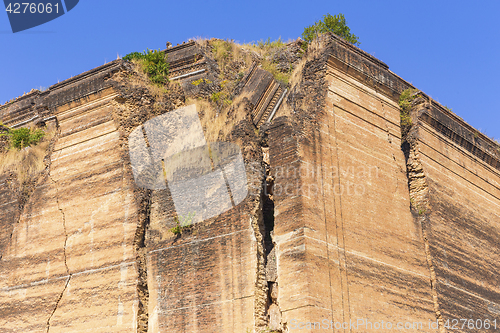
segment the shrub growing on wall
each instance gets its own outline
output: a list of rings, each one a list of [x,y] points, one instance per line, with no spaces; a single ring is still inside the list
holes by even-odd
[[[46,168],[44,159],[48,152],[48,148],[51,140],[55,134],[54,130],[46,132],[41,129],[32,129],[26,128],[12,129],[0,123],[0,143],[5,143],[4,149],[0,149],[0,174],[7,172],[13,172],[16,176],[18,182],[22,184],[27,181],[31,180],[43,170]],[[32,149],[22,149],[30,146]],[[6,149],[8,147],[11,149]]]
[[[148,50],[142,53],[136,52],[130,53],[123,57],[123,59],[129,61],[136,60],[143,70],[148,76],[151,81],[156,84],[164,84],[168,79],[168,74],[169,66],[166,60],[167,56],[165,53],[159,50]]]
[[[340,14],[332,16],[331,14],[326,14],[323,19],[310,26],[305,28],[302,36],[303,40],[309,43],[319,34],[329,32],[331,32],[351,43],[356,45],[360,44],[358,37],[350,32],[350,29],[347,25],[344,15],[340,13]]]
[[[38,144],[45,134],[44,130],[38,129],[34,130],[29,128],[21,128],[17,129],[9,129],[6,133],[0,134],[0,135],[9,137],[10,146],[19,150],[24,148],[30,146]]]

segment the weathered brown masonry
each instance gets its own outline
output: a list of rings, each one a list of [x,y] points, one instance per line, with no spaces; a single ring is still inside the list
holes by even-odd
[[[406,152],[408,158],[409,174],[421,180],[410,179],[410,195],[417,193],[424,187],[424,196],[415,195],[415,206],[425,233],[425,243],[432,266],[433,289],[437,299],[435,306],[444,321],[450,318],[483,318],[493,320],[498,319],[500,314],[498,280],[498,248],[500,199],[500,152],[496,144],[424,95],[415,102],[412,114],[419,122],[409,134]]]
[[[394,322],[402,320],[426,322],[434,317],[429,281],[429,271],[422,242],[421,231],[411,216],[404,154],[401,149],[400,112],[397,102],[400,89],[407,84],[390,73],[385,65],[345,43],[326,40],[322,52],[305,67],[304,78],[313,81],[315,85],[302,84],[288,100],[296,112],[288,119],[277,119],[270,131],[270,146],[271,164],[276,171],[275,190],[275,239],[277,244],[279,299],[284,322],[329,320],[347,322],[363,318],[373,322],[381,319]]]
[[[233,94],[246,97],[248,117],[237,124],[224,140],[239,144],[245,164],[249,195],[237,206],[176,235],[171,232],[177,214],[169,190],[144,190],[135,185],[128,153],[128,134],[137,126],[154,117],[184,105],[185,98],[201,93],[192,82],[200,79],[217,80],[218,65],[198,43],[190,42],[167,49],[170,72],[169,97],[157,105],[151,93],[122,79],[131,75],[129,63],[117,60],[50,87],[45,93],[36,91],[0,108],[0,120],[10,128],[43,123],[58,130],[49,150],[46,169],[23,186],[12,173],[0,174],[0,327],[2,332],[253,332],[381,331],[361,326],[356,329],[294,329],[299,322],[347,322],[356,320],[423,323],[411,331],[446,332],[446,320],[460,318],[500,321],[500,291],[498,287],[500,223],[500,147],[421,92],[413,101],[411,129],[402,135],[398,102],[400,92],[412,86],[390,71],[387,65],[333,35],[323,35],[310,47],[288,88],[281,84],[255,62],[242,77]],[[429,327],[429,322],[439,322],[439,327]],[[185,188],[188,196],[195,188]]]
[[[38,180],[17,221],[13,213],[7,222],[13,233],[3,249],[1,270],[2,278],[2,330],[6,332],[84,331],[88,329],[91,321],[93,330],[103,332],[132,330],[137,307],[135,253],[132,245],[136,229],[137,213],[129,171],[125,170],[119,143],[120,137],[111,115],[110,103],[117,95],[106,79],[119,69],[120,63],[114,62],[52,87],[46,92],[32,98],[29,104],[31,115],[26,111],[26,120],[40,119],[46,122],[58,122],[57,141],[51,154],[48,169]],[[1,111],[8,118],[7,126],[21,119],[8,116],[12,106]]]

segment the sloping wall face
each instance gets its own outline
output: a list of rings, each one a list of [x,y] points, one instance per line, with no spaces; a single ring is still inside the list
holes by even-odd
[[[408,152],[410,162],[421,165],[422,175],[428,187],[426,196],[420,196],[412,190],[419,188],[410,186],[420,215],[426,236],[428,250],[434,271],[433,282],[438,300],[437,306],[441,314],[443,323],[453,327],[453,319],[471,319],[467,331],[478,332],[488,319],[492,327],[500,321],[500,291],[498,283],[498,273],[500,269],[500,172],[500,147],[446,110],[426,99],[414,107],[414,118],[419,117],[415,131],[409,138],[413,148]],[[419,182],[410,178],[411,182]],[[461,323],[454,327],[461,327]]]
[[[0,331],[5,332],[322,332],[377,332],[403,329],[410,332],[456,332],[453,319],[468,319],[467,333],[500,326],[500,291],[497,280],[500,267],[500,147],[420,92],[414,95],[411,126],[402,130],[398,97],[410,85],[392,73],[385,64],[337,37],[325,33],[311,45],[299,74],[287,89],[277,84],[272,75],[252,65],[235,93],[247,95],[246,118],[235,125],[226,139],[239,147],[246,172],[246,197],[236,204],[233,193],[230,206],[219,215],[181,228],[174,198],[187,201],[203,196],[203,205],[219,190],[233,191],[227,179],[208,188],[196,183],[187,188],[162,186],[163,190],[140,188],[135,182],[129,154],[128,135],[147,121],[185,105],[186,96],[200,93],[190,81],[217,74],[216,64],[191,43],[167,49],[177,83],[167,83],[166,95],[156,96],[134,74],[129,62],[115,61],[50,87],[45,93],[36,91],[0,108],[0,120],[10,127],[30,126],[42,122],[58,130],[48,150],[45,170],[29,181],[19,185],[15,172],[0,174]],[[191,180],[200,160],[171,165],[187,172],[181,180]],[[220,166],[210,152],[210,175]]]
[[[11,185],[13,180],[7,175],[0,175],[0,213],[1,211],[0,220],[0,255],[4,256],[4,250],[10,242],[11,237],[14,225],[19,218],[20,213],[19,206],[21,197],[21,193],[18,191],[14,191]]]
[[[177,225],[174,219],[176,212],[169,190],[153,191],[152,198],[150,223],[146,239],[148,271],[149,307],[149,332],[250,332],[257,326],[266,326],[265,308],[267,299],[262,241],[263,226],[261,200],[263,172],[261,151],[256,141],[251,139],[254,134],[253,126],[249,122],[233,133],[235,138],[239,138],[247,171],[248,195],[241,203],[218,216],[193,225],[190,229],[182,231],[181,235],[173,235],[170,230]],[[185,185],[184,194],[188,196],[199,189]]]
[[[38,184],[38,185],[29,202],[19,221],[12,221],[12,235],[9,242],[2,252],[0,303],[1,311],[0,325],[5,332],[43,332],[47,330],[47,323],[62,293],[65,288],[68,276],[64,262],[64,249],[65,237],[62,216],[57,206],[56,189],[48,178]]]
[[[357,79],[344,65],[337,61],[331,61],[328,76],[329,89],[327,103],[327,118],[319,132],[327,132],[324,158],[328,155],[331,164],[323,179],[325,193],[329,186],[334,190],[324,198],[326,232],[329,246],[338,257],[333,256],[333,262],[338,260],[339,266],[331,269],[332,295],[338,295],[344,304],[335,306],[334,316],[349,320],[364,318],[369,321],[412,322],[426,323],[435,319],[429,282],[429,271],[423,245],[421,230],[414,221],[408,209],[409,201],[404,155],[401,148],[400,112],[397,102],[397,94],[386,95],[385,89]]]
[[[183,105],[185,91],[173,84],[170,99],[156,101],[145,87],[122,79],[132,75],[126,62],[115,61],[53,86],[44,92],[35,91],[0,109],[0,119],[10,127],[30,126],[40,122],[49,124],[58,130],[49,158],[48,168],[38,176],[33,192],[12,191],[17,180],[10,175],[0,175],[0,225],[2,232],[0,252],[0,328],[6,332],[80,332],[92,330],[98,332],[221,332],[246,332],[267,326],[267,288],[263,236],[262,195],[264,172],[261,149],[254,125],[257,121],[249,112],[248,119],[235,127],[228,140],[239,145],[246,169],[248,194],[245,200],[219,216],[198,224],[176,236],[171,230],[176,214],[169,191],[154,191],[138,188],[135,183],[128,153],[128,134],[148,119]],[[194,42],[186,46],[169,49],[169,59],[179,60],[174,64],[188,74],[203,64],[206,75],[211,66],[205,58],[199,59]],[[269,73],[260,69],[256,76],[253,71],[247,75],[264,84],[260,88],[246,91],[268,115],[277,100],[265,94],[277,84]],[[185,196],[189,196],[197,188],[185,188]],[[277,86],[272,93],[279,96]],[[187,80],[183,85],[193,86]]]
[[[59,122],[59,129],[48,172],[39,180],[33,193],[26,204],[19,220],[13,223],[11,240],[2,252],[0,299],[0,326],[3,332],[118,332],[137,331],[137,273],[134,241],[138,220],[131,173],[125,167],[119,135],[111,114],[110,102],[117,95],[103,78],[117,64],[111,64],[86,77],[78,77],[62,85],[53,87],[39,99]],[[1,212],[10,215],[5,205]]]
[[[315,60],[315,65],[304,65],[304,88],[298,87],[295,98],[295,112],[289,125],[283,117],[277,120],[270,132],[271,167],[274,176],[275,224],[274,238],[277,244],[279,297],[278,302],[288,329],[302,328],[301,332],[336,331],[331,323],[355,323],[354,329],[365,332],[376,331],[375,323],[390,322],[395,326],[398,322],[423,323],[408,331],[437,331],[428,327],[429,320],[436,320],[430,283],[430,275],[420,226],[411,215],[404,153],[401,149],[400,111],[397,102],[399,95],[397,88],[404,87],[404,83],[381,65],[359,51],[340,43],[325,45],[324,55]],[[326,92],[307,90],[307,79],[324,86]],[[307,326],[307,322],[320,324]]]
[[[111,108],[108,104],[117,95],[109,89],[87,99],[86,103],[77,103],[56,109],[55,114],[58,118],[61,132],[53,153],[50,177],[55,194],[58,212],[63,220],[65,263],[69,276],[66,288],[50,321],[51,331],[80,331],[87,330],[89,326],[100,332],[116,332],[135,329],[134,324],[138,305],[137,294],[137,277],[136,258],[134,250],[134,239],[138,223],[137,210],[133,195],[133,180],[125,168],[120,145],[120,136],[111,115]],[[82,309],[82,313],[75,312],[75,304]]]

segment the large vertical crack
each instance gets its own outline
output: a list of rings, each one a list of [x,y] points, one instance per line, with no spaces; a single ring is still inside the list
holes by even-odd
[[[437,280],[432,255],[430,251],[430,230],[428,186],[423,168],[418,155],[418,145],[414,139],[409,142],[405,140],[403,144],[403,150],[405,154],[411,209],[415,219],[417,220],[422,230],[422,236],[424,244],[424,249],[430,274],[430,280],[431,292],[433,300],[434,311],[439,324],[439,328],[440,332],[446,332],[438,300],[437,287]]]
[[[64,234],[65,239],[64,240],[63,250],[64,262],[66,270],[67,276],[66,281],[64,287],[59,296],[57,300],[53,310],[47,320],[46,327],[46,332],[49,333],[51,325],[51,321],[69,284],[72,276],[67,263],[67,245],[68,237],[65,213],[61,205],[60,199],[58,182],[52,177],[51,173],[52,161],[51,157],[54,150],[55,144],[58,138],[60,133],[60,129],[58,124],[56,121],[56,133],[52,139],[49,147],[47,156],[45,158],[46,170],[48,179],[50,179],[56,190],[56,200],[57,208],[61,214]]]
[[[251,214],[251,223],[256,241],[257,263],[256,269],[255,292],[255,306],[254,311],[255,325],[258,332],[264,331],[267,326],[267,316],[266,312],[267,296],[267,287],[266,278],[265,261],[264,238],[263,236],[265,232],[264,227],[262,209],[262,200],[257,200]]]
[[[266,162],[266,176],[265,191],[263,197],[263,217],[265,229],[265,234],[264,238],[266,274],[268,296],[266,309],[267,309],[268,328],[274,332],[282,331],[283,327],[281,319],[282,315],[278,300],[278,287],[277,256],[276,252],[277,248],[274,239],[274,210],[273,187],[274,179],[271,175],[269,166]]]
[[[65,237],[63,250],[64,258],[64,262],[66,270],[68,276],[64,287],[57,300],[54,308],[47,321],[47,328],[46,332],[49,333],[50,329],[51,320],[58,307],[61,300],[68,286],[72,276],[69,269],[67,262],[67,247],[68,235],[66,225],[66,219],[64,211],[60,205],[59,190],[58,183],[52,177],[49,169],[48,176],[54,185],[56,189],[56,197],[57,207],[61,214],[64,233]]]
[[[272,239],[272,231],[269,218],[270,214],[274,214],[274,205],[270,206],[271,202],[267,201],[268,197],[269,173],[264,171],[264,166],[268,172],[270,170],[266,161],[266,151],[269,148],[264,148],[264,164],[258,163],[258,167],[261,179],[260,190],[254,202],[254,206],[251,215],[251,225],[253,229],[256,245],[256,269],[254,314],[255,326],[254,332],[270,332],[269,321],[270,292],[274,290],[274,294],[276,294],[275,279],[269,284],[269,260],[270,252],[274,255]]]
[[[430,275],[430,285],[434,312],[439,325],[439,332],[446,333],[438,299],[437,286],[437,279],[433,260],[430,248],[430,223],[429,210],[430,206],[429,199],[429,190],[425,172],[419,156],[419,151],[417,127],[415,124],[418,120],[412,111],[410,115],[412,119],[410,122],[403,123],[403,117],[401,122],[402,140],[402,147],[405,157],[407,175],[410,200],[410,209],[415,219],[421,227],[425,253]],[[412,100],[418,95],[418,91],[412,96]],[[415,105],[419,99],[412,103]]]
[[[138,223],[134,239],[134,247],[136,255],[136,260],[138,277],[137,288],[138,301],[139,301],[137,316],[137,333],[145,333],[148,331],[149,313],[148,309],[149,295],[147,269],[147,256],[146,241],[147,229],[150,223],[151,206],[152,190],[140,190],[140,206],[139,223]]]
[[[263,160],[265,171],[265,180],[263,184],[262,205],[264,232],[263,237],[265,266],[266,288],[267,297],[265,310],[266,310],[267,329],[273,332],[279,332],[283,331],[282,315],[278,300],[278,284],[276,244],[274,241],[274,208],[273,189],[275,178],[273,177],[270,162],[270,151],[266,143],[262,148],[263,156]]]

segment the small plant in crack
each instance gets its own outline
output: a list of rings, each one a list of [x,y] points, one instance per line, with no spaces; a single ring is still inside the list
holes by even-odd
[[[190,229],[193,225],[193,219],[196,214],[197,213],[191,212],[184,216],[179,215],[179,216],[174,218],[174,220],[176,224],[177,225],[169,230],[176,235],[181,235],[183,231]]]
[[[10,171],[15,173],[18,181],[22,183],[26,181],[32,180],[47,167],[45,158],[49,152],[51,142],[55,134],[55,130],[33,129],[28,128],[12,129],[6,127],[0,134],[0,173]]]
[[[258,332],[261,333],[282,333],[282,330],[278,330],[272,329],[268,327],[266,327],[262,329]]]
[[[403,137],[407,134],[412,126],[412,120],[410,114],[412,103],[417,96],[418,90],[412,88],[408,88],[402,92],[399,99],[400,115],[400,120]]]

